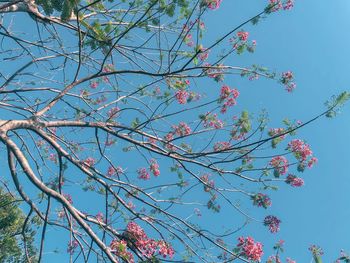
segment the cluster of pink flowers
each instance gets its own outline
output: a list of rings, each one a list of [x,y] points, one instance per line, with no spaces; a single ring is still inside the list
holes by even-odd
[[[214,180],[210,180],[209,178],[210,176],[209,174],[205,174],[200,177],[200,179],[205,183],[204,186],[204,190],[205,192],[209,192],[215,187],[215,183]]]
[[[238,32],[237,32],[236,36],[230,39],[230,43],[233,45],[233,49],[236,50],[237,54],[241,54],[244,50],[246,50],[253,53],[256,47],[256,42],[257,41],[253,40],[250,45],[248,42],[249,32],[244,31],[240,31]],[[256,79],[254,78],[259,77],[255,74],[254,74],[250,76],[250,77],[251,80]]]
[[[137,170],[138,176],[138,178],[144,180],[148,180],[150,179],[150,175],[146,168],[141,168]]]
[[[271,7],[271,11],[274,12],[280,10],[289,10],[293,8],[294,6],[294,0],[288,0],[283,3],[282,0],[270,0],[270,2],[269,6]]]
[[[304,185],[304,181],[303,179],[291,174],[290,173],[287,177],[285,182],[293,187],[300,187]]]
[[[181,122],[177,125],[173,125],[172,127],[174,131],[175,134],[179,136],[186,136],[192,133],[192,131],[190,127],[189,127],[187,123],[183,122]]]
[[[122,167],[118,166],[114,168],[113,166],[109,166],[107,172],[107,176],[112,177],[110,176],[119,175],[123,173],[123,171]]]
[[[277,217],[270,215],[268,216],[266,216],[263,223],[264,223],[265,226],[268,226],[271,233],[276,233],[280,230],[280,226],[281,220],[280,221]]]
[[[219,103],[223,103],[223,105],[221,108],[221,113],[226,113],[229,106],[230,107],[236,105],[236,99],[237,99],[239,95],[239,91],[236,89],[231,89],[229,86],[225,85],[223,87],[222,85],[220,92]]]
[[[91,81],[90,84],[90,88],[95,89],[98,87],[99,83],[96,81]]]
[[[287,149],[291,151],[294,155],[296,159],[301,162],[300,163],[299,167],[302,171],[306,165],[306,162],[309,168],[312,168],[314,164],[318,161],[316,157],[312,157],[313,153],[309,145],[304,142],[304,141],[299,139],[295,139],[288,143]]]
[[[316,157],[312,157],[308,162],[308,164],[307,164],[309,168],[312,168],[314,164],[318,162],[318,159]]]
[[[175,97],[179,104],[186,104],[189,96],[189,93],[185,90],[177,90],[175,94]]]
[[[215,10],[219,8],[222,1],[223,0],[206,0],[206,3],[208,7],[209,8],[213,10]]]
[[[127,242],[124,240],[116,240],[116,239],[112,241],[110,245],[111,252],[124,260],[129,263],[135,263],[134,258],[131,252],[127,251]]]
[[[240,255],[245,257],[246,259],[260,262],[263,254],[263,245],[259,242],[255,242],[253,238],[252,237],[248,237],[244,238],[245,237],[239,237],[238,240],[237,248],[241,249],[240,250]]]
[[[153,256],[156,252],[158,249],[158,254],[159,254],[165,258],[167,257],[172,258],[174,254],[174,250],[171,246],[171,245],[167,243],[163,240],[157,241],[148,237],[144,231],[139,225],[134,222],[129,222],[127,226],[126,234],[137,248],[141,251],[143,255],[149,258]]]
[[[222,141],[224,142],[217,142],[215,143],[213,148],[215,152],[216,151],[223,151],[230,148],[231,146],[230,142]]]
[[[90,167],[94,166],[94,165],[96,161],[94,158],[90,157],[89,157],[83,161],[83,165],[84,163],[85,165]]]
[[[240,30],[237,34],[238,39],[241,41],[247,41],[249,36],[249,32],[241,31]]]
[[[282,75],[280,81],[285,87],[285,88],[288,92],[292,92],[296,87],[296,85],[294,81],[294,77],[292,72],[290,71],[289,71],[282,73]]]
[[[201,115],[200,118],[203,122],[203,126],[206,128],[210,128],[219,129],[223,128],[224,124],[221,120],[217,118],[217,114],[213,114],[213,113],[208,112],[204,115]]]
[[[272,204],[272,202],[270,198],[265,194],[261,193],[257,193],[251,197],[253,201],[253,205],[260,207],[267,208],[271,206]]]
[[[149,169],[152,174],[157,177],[158,176],[160,175],[159,165],[155,159],[151,159]],[[146,168],[141,168],[137,170],[139,180],[140,179],[145,180],[149,180],[150,178],[150,174]]]
[[[296,263],[296,261],[291,259],[292,258],[286,258],[286,262],[289,263]]]
[[[103,73],[108,73],[114,71],[114,65],[112,64],[108,64],[104,66],[102,70]]]
[[[151,163],[150,166],[150,170],[153,174],[155,176],[159,176],[160,174],[159,165],[155,159],[153,159],[149,162]]]
[[[273,157],[268,164],[274,168],[274,173],[275,177],[280,177],[278,176],[283,175],[287,173],[288,169],[288,160],[283,156],[275,156],[277,157]]]

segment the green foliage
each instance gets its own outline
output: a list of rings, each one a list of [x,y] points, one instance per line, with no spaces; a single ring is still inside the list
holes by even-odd
[[[59,0],[34,0],[37,5],[42,7],[44,11],[47,15],[52,15],[55,11],[60,13],[61,18],[63,21],[67,21],[71,16],[72,12],[73,12],[75,7],[79,4],[80,0],[63,0],[65,1]]]
[[[330,101],[328,101],[324,104],[327,106],[328,110],[327,114],[326,112],[326,117],[331,118],[335,117],[337,114],[337,110],[338,112],[340,108],[345,105],[345,104],[350,98],[350,93],[345,91],[343,92],[337,96],[333,96]]]
[[[24,224],[26,218],[23,212],[19,207],[19,202],[7,192],[0,188],[0,262],[4,263],[11,262],[27,262],[25,257],[24,240],[24,236],[25,236],[28,255],[32,262],[36,262],[35,258],[36,252],[35,248],[33,244],[34,240],[35,231],[32,230],[31,226],[37,219],[34,217],[31,221],[30,219],[25,227]]]

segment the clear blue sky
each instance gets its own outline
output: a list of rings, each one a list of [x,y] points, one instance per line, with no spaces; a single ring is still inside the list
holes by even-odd
[[[267,108],[273,124],[284,118],[307,120],[324,109],[323,104],[330,96],[350,89],[350,37],[349,26],[350,2],[341,0],[327,1],[307,0],[309,1],[296,1],[293,11],[274,13],[256,26],[248,25],[243,28],[250,33],[250,37],[257,40],[257,49],[254,54],[232,59],[231,64],[237,59],[237,65],[249,65],[254,63],[278,70],[293,70],[298,87],[292,95],[282,92],[274,83],[261,81],[250,83],[244,82],[240,88],[245,108],[252,109]],[[307,249],[312,242],[319,245],[325,250],[324,262],[334,262],[341,248],[349,251],[350,227],[349,223],[350,211],[350,177],[348,165],[349,160],[350,108],[348,104],[334,120],[322,119],[298,132],[298,136],[307,139],[319,161],[315,168],[305,173],[305,187],[298,189],[291,189],[284,187],[273,196],[273,205],[270,211],[282,218],[281,231],[276,235],[267,234],[262,227],[249,226],[244,231],[264,242],[266,252],[278,239],[286,240],[286,254],[300,262],[310,262],[311,257]],[[214,38],[263,8],[266,1],[223,1],[221,9],[210,15],[210,23],[207,22],[208,32]]]

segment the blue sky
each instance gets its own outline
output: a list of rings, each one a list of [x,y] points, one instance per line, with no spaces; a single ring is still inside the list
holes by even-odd
[[[257,40],[257,51],[252,55],[236,56],[238,65],[249,65],[254,63],[278,70],[293,70],[298,87],[292,95],[282,92],[271,82],[257,81],[239,88],[250,90],[243,94],[240,103],[249,109],[267,108],[273,124],[285,117],[306,120],[320,112],[324,109],[323,103],[333,95],[349,89],[350,81],[350,41],[349,26],[350,2],[341,0],[325,1],[307,0],[309,1],[296,1],[293,11],[274,13],[256,26],[248,25],[243,29],[250,32],[250,37]],[[251,235],[264,242],[266,250],[279,239],[286,240],[286,254],[300,262],[308,262],[312,259],[307,249],[312,242],[319,245],[325,250],[324,262],[331,262],[335,260],[340,249],[350,250],[349,240],[350,228],[348,221],[350,214],[349,199],[350,181],[348,168],[350,143],[348,139],[350,132],[349,116],[350,110],[347,104],[335,119],[321,119],[298,132],[298,136],[307,140],[319,160],[318,164],[304,175],[306,185],[300,189],[290,189],[283,187],[273,197],[273,205],[270,211],[282,218],[281,232],[276,235],[267,234],[259,228],[251,228]],[[221,9],[210,15],[210,23],[207,22],[208,34],[219,35],[249,16],[253,15],[264,7],[265,1],[223,1]]]

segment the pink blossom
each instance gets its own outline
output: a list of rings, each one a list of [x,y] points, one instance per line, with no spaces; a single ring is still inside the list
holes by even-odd
[[[211,10],[215,10],[219,8],[222,0],[206,0],[206,1],[208,8],[213,9]]]
[[[180,122],[177,126],[175,125],[172,127],[174,131],[175,134],[179,136],[185,136],[191,134],[192,132],[191,128],[189,127],[187,123],[183,122]]]
[[[251,197],[253,201],[253,205],[260,207],[267,208],[271,206],[272,204],[272,202],[270,198],[265,194],[261,193],[257,193]]]
[[[279,231],[280,229],[280,225],[281,221],[276,217],[271,215],[267,216],[266,216],[264,220],[264,225],[269,227],[269,229],[271,233],[275,233]]]
[[[308,162],[308,167],[311,168],[312,168],[314,164],[318,162],[318,159],[316,157],[312,157]]]
[[[290,173],[287,177],[285,182],[288,184],[289,184],[293,187],[300,187],[304,185],[304,181],[303,179],[291,174]]]
[[[253,238],[252,237],[248,237],[244,238],[245,237],[239,237],[238,240],[237,248],[239,248],[241,252],[239,253],[247,259],[249,260],[258,261],[260,262],[263,254],[263,250],[262,249],[263,245],[259,242],[255,242]]]
[[[95,162],[96,162],[94,158],[90,157],[89,157],[82,162],[87,166],[91,167],[94,166]]]
[[[95,89],[98,87],[99,83],[96,81],[92,81],[90,84],[90,88]]]
[[[170,257],[168,258],[172,258],[174,254],[174,250],[169,244],[162,240],[158,242],[158,249],[159,249],[158,253],[165,258],[168,256]]]
[[[175,94],[175,97],[179,104],[186,104],[187,102],[187,101],[189,94],[187,91],[183,90],[177,90]]]
[[[238,36],[239,40],[243,41],[247,41],[248,40],[249,32],[241,31],[237,33],[237,38]]]
[[[296,158],[297,159],[301,161],[306,161],[307,158],[311,156],[312,156],[313,152],[311,151],[310,146],[303,141],[299,139],[294,139],[296,140],[293,140],[289,143],[287,148],[292,152],[293,152]]]
[[[298,263],[296,261],[291,259],[292,258],[287,258],[286,261],[288,263]]]
[[[153,174],[153,175],[157,177],[157,176],[161,175],[160,174],[159,166],[156,160],[154,159],[152,159],[151,162],[150,166],[150,170]]]
[[[230,148],[231,146],[232,145],[228,142],[216,142],[214,145],[213,149],[215,150],[213,151],[223,151]]]
[[[269,165],[273,167],[274,169],[274,173],[275,177],[279,177],[279,175],[283,175],[287,173],[288,169],[288,160],[283,156],[275,156],[277,157],[273,157],[269,163]]]
[[[150,175],[147,170],[146,168],[139,168],[137,172],[139,176],[137,177],[140,179],[144,180],[148,180],[150,179]]]

